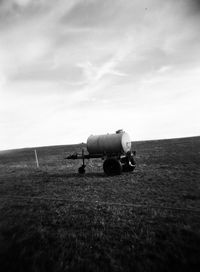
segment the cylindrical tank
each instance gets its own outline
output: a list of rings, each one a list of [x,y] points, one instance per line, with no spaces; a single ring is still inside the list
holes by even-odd
[[[129,135],[125,132],[121,130],[120,130],[113,134],[97,135],[92,135],[88,137],[87,142],[87,149],[90,155],[91,154],[121,154],[126,153],[131,150],[131,141]]]

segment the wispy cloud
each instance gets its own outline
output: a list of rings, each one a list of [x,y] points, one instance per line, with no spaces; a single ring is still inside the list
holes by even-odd
[[[1,0],[0,6],[0,130],[5,133],[0,135],[1,148],[14,147],[26,145],[39,145],[47,143],[45,130],[50,134],[48,144],[84,141],[88,134],[107,131],[121,127],[137,135],[137,139],[185,136],[200,133],[196,127],[197,120],[191,116],[199,116],[200,113],[195,103],[199,99],[200,39],[199,33],[200,19],[200,5],[198,0],[169,1],[153,0],[101,0],[70,0],[66,1],[58,0]],[[75,131],[67,137],[67,131]],[[189,116],[191,117],[190,122],[185,122]],[[102,118],[103,122],[95,122]],[[190,101],[189,107],[186,101]],[[37,135],[33,133],[37,129]],[[82,121],[84,117],[84,128]]]

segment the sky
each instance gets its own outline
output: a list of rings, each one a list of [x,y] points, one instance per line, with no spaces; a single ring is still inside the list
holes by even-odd
[[[113,133],[119,129],[124,129],[130,136],[133,141],[194,136],[200,135],[200,1],[196,0],[55,0],[0,0],[0,150],[25,147],[36,146],[68,144],[86,142],[88,135],[95,134]]]

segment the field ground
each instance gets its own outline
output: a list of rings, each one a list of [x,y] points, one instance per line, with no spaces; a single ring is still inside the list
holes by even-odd
[[[102,169],[102,163],[99,159],[89,161],[86,174],[82,176],[77,174],[77,168],[81,165],[81,161],[65,161],[63,158],[74,150],[80,150],[80,145],[73,146],[37,147],[40,169],[35,168],[34,148],[0,152],[0,263],[1,271],[167,271],[200,271],[200,137],[178,139],[140,142],[134,143],[134,148],[137,152],[137,167],[133,173],[125,173],[119,176],[111,177],[105,176]]]

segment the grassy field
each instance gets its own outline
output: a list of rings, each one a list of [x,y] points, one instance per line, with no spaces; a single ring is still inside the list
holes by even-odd
[[[0,152],[0,265],[1,271],[199,271],[200,265],[200,137],[140,142],[134,142],[134,148],[137,152],[137,167],[133,173],[125,173],[119,176],[107,177],[103,173],[101,160],[89,160],[86,174],[82,176],[77,174],[77,170],[82,161],[65,161],[63,158],[75,150],[80,150],[81,145],[71,146],[37,147],[40,169],[35,168],[34,148]]]

